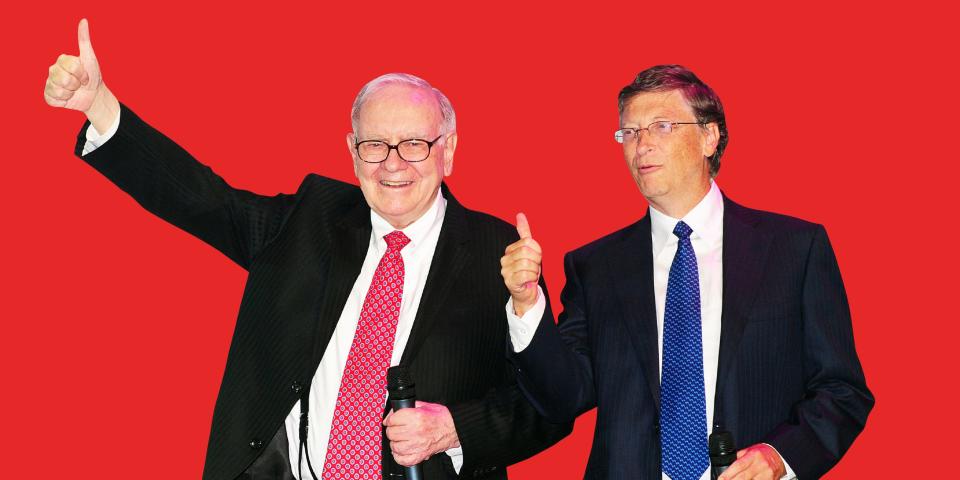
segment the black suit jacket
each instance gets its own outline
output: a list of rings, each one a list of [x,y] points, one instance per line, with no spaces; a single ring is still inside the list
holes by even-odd
[[[213,480],[238,478],[265,450],[278,459],[271,468],[258,468],[257,472],[282,470],[283,421],[311,381],[363,261],[371,232],[368,206],[357,186],[309,174],[295,194],[266,197],[233,188],[182,149],[122,106],[120,128],[109,142],[82,158],[154,214],[212,245],[249,272],[223,379],[214,412],[203,478]],[[443,193],[448,202],[440,236],[419,307],[401,363],[411,368],[419,399],[446,405],[452,414],[464,453],[463,478],[506,478],[505,466],[529,457],[568,434],[572,425],[547,423],[526,400],[515,384],[515,374],[504,357],[504,342],[508,335],[504,307],[509,295],[499,274],[499,259],[506,246],[518,238],[513,228],[502,220],[463,208],[443,185]],[[455,478],[450,457],[440,454],[423,464],[425,478]],[[385,443],[385,474],[396,467]],[[76,154],[81,154],[86,123],[78,136]]]
[[[780,215],[745,208],[725,198],[723,250],[723,291],[718,375],[713,428],[730,430],[740,448],[761,442],[773,445],[802,480],[817,478],[834,466],[862,429],[874,401],[866,385],[855,349],[847,300],[835,256],[822,226]],[[510,358],[520,368],[519,383],[539,410],[556,421],[568,420],[588,409],[597,406],[596,428],[586,478],[657,479],[661,476],[659,426],[659,370],[650,215],[640,221],[565,255],[566,284],[561,297],[564,309],[556,326],[549,306],[529,346]]]

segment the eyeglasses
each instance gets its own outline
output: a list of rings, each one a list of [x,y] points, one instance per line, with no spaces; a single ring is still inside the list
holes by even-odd
[[[381,140],[367,140],[356,143],[355,147],[361,160],[367,163],[380,163],[386,160],[389,156],[390,150],[395,149],[399,157],[403,160],[409,163],[422,161],[428,158],[432,147],[443,136],[442,134],[432,141],[428,141],[421,139],[410,139],[399,142],[395,145],[391,145]]]
[[[663,138],[672,133],[675,125],[702,125],[705,123],[699,122],[683,122],[657,121],[650,124],[645,128],[621,128],[615,132],[615,139],[618,143],[625,144],[631,144],[637,141],[640,137],[640,132],[646,130],[655,138]]]

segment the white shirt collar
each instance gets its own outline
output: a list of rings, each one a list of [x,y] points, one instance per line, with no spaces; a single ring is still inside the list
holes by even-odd
[[[445,213],[446,201],[439,188],[434,201],[428,210],[419,218],[405,228],[400,229],[410,240],[410,244],[403,250],[409,252],[413,251],[417,245],[421,244],[433,228],[441,226]],[[372,209],[370,211],[372,230],[377,247],[382,251],[386,248],[386,242],[383,237],[397,229]]]
[[[682,220],[693,230],[691,238],[699,238],[711,245],[722,241],[723,227],[723,197],[716,183],[711,179],[711,185],[710,189],[697,205],[681,219],[676,219],[650,207],[652,242],[653,255],[657,256],[665,246],[678,241],[677,237],[673,234],[673,230],[678,222]]]

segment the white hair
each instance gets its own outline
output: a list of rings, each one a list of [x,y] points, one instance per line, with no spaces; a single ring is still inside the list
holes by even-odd
[[[448,98],[440,91],[421,78],[411,74],[403,73],[387,73],[376,78],[367,83],[360,91],[354,101],[351,112],[352,128],[356,132],[361,108],[369,96],[389,84],[402,84],[424,89],[431,91],[439,103],[441,115],[441,135],[456,131],[456,119],[454,110]]]

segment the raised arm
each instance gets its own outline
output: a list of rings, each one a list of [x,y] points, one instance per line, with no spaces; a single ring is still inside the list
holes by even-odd
[[[215,247],[246,269],[258,251],[275,236],[295,200],[295,196],[283,195],[268,197],[233,188],[206,166],[198,162],[180,146],[153,128],[120,103],[105,85],[90,39],[88,24],[84,18],[78,25],[79,56],[61,55],[50,68],[43,96],[49,105],[83,112],[88,120],[79,134],[76,154],[104,175],[149,211]],[[120,116],[119,128],[108,141],[91,152],[82,155],[86,130],[90,124],[101,134],[106,133]]]
[[[517,214],[517,229],[521,239],[507,247],[501,262],[504,282],[512,297],[507,306],[510,337],[509,360],[517,366],[517,380],[521,388],[540,413],[553,421],[562,422],[571,421],[578,415],[596,405],[584,298],[579,276],[572,256],[568,254],[564,263],[566,283],[561,295],[564,311],[557,326],[554,322],[554,317],[549,303],[538,286],[541,271],[542,253],[540,246],[533,238],[530,227],[525,215]]]

